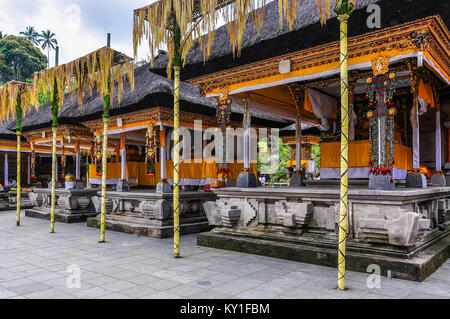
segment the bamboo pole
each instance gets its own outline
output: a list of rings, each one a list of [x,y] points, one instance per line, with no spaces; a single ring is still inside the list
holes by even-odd
[[[52,233],[54,233],[55,215],[55,205],[56,173],[56,166],[57,162],[56,153],[56,139],[58,127],[54,126],[53,128],[52,126],[52,135],[53,133],[52,140],[52,167],[51,188],[51,211],[50,222],[51,220],[50,231]]]
[[[179,110],[180,88],[180,72],[181,66],[180,43],[181,39],[180,30],[177,24],[175,24],[174,35],[175,54],[173,58],[174,80],[174,160],[174,168],[173,191],[173,207],[174,211],[173,215],[174,221],[174,257],[177,258],[180,256],[180,214],[179,191],[179,166],[180,162],[179,127]]]
[[[54,234],[55,214],[55,206],[56,202],[55,198],[56,180],[56,167],[57,163],[56,148],[56,140],[58,128],[58,106],[59,103],[58,98],[58,87],[55,79],[52,101],[51,114],[52,112],[52,166],[51,189],[51,199],[50,228],[50,232]],[[55,54],[55,66],[59,65],[58,64],[59,52],[59,47],[56,47]]]
[[[101,201],[101,213],[100,220],[101,218],[100,228],[101,232],[100,237],[100,243],[105,243],[105,230],[106,208],[106,201],[107,199],[106,194],[107,160],[107,152],[108,130],[110,102],[111,97],[109,94],[104,97],[104,111],[102,116],[103,118],[103,132],[102,155],[102,178]],[[111,36],[109,32],[107,35],[107,47],[110,48],[110,42]],[[110,79],[108,79],[108,92],[110,92],[110,85],[111,87]]]
[[[16,126],[17,141],[17,178],[16,176],[17,184],[17,199],[16,203],[17,213],[16,222],[17,226],[20,226],[20,222],[21,196],[21,158],[20,154],[21,150],[21,144],[22,118],[21,97],[19,92],[17,99],[16,110],[17,121],[16,119],[17,127]]]
[[[348,85],[348,49],[347,47],[348,35],[347,31],[348,27],[348,19],[354,8],[353,3],[343,0],[336,3],[335,11],[338,15],[338,19],[340,22],[340,67],[341,89],[341,148],[340,155],[341,159],[340,164],[341,171],[340,182],[340,212],[339,216],[338,263],[338,290],[345,290],[345,261],[347,229],[348,203],[348,142],[349,120],[349,109],[348,102],[349,98]]]
[[[179,201],[179,167],[180,157],[179,153],[180,149],[179,140],[179,102],[180,94],[179,90],[180,80],[180,66],[174,66],[174,179],[173,183],[174,187],[173,191],[174,223],[174,256],[179,258],[180,252],[180,233],[179,216],[180,212]]]
[[[109,95],[104,100],[104,105],[105,111],[103,115],[103,132],[102,155],[102,179],[101,202],[101,227],[100,225],[101,230],[100,243],[105,243],[105,230],[106,208],[106,185],[107,163],[107,149],[108,131],[109,113],[105,112],[107,108],[109,111]]]

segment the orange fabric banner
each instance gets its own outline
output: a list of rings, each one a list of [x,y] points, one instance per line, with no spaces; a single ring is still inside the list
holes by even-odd
[[[165,129],[164,127],[159,131],[159,135],[160,143],[161,147],[166,147],[165,138]]]
[[[369,140],[358,140],[354,141],[350,141],[348,153],[349,167],[369,167]],[[340,168],[340,142],[331,142],[329,143],[320,143],[321,151],[321,167],[332,168]],[[392,166],[399,169],[412,169],[412,152],[411,148],[400,144],[395,144],[395,164]]]
[[[74,146],[74,150],[75,154],[78,152],[80,143],[79,140],[76,140]]]
[[[125,133],[121,133],[120,143],[120,147],[121,151],[123,149],[125,149]]]
[[[426,104],[430,104],[431,105],[431,109],[435,107],[435,103],[434,96],[432,88],[429,84],[424,83],[422,79],[419,81],[418,88],[418,96],[424,100]]]
[[[201,163],[190,163],[180,162],[180,179],[212,179],[217,178],[217,167],[215,162],[208,163],[204,161]],[[126,162],[126,178],[131,179],[138,179],[138,185],[155,186],[160,179],[160,163],[155,163],[155,177],[146,177],[147,167],[145,162]],[[120,179],[121,175],[121,162],[116,163],[111,163],[107,164],[107,179]],[[230,170],[228,175],[228,179],[235,180],[243,168],[244,163],[233,163],[229,165]],[[173,179],[173,161],[166,161],[166,179]],[[89,179],[102,178],[96,172],[96,165],[90,163],[89,168]],[[257,164],[252,162],[251,167],[254,174],[257,175]]]

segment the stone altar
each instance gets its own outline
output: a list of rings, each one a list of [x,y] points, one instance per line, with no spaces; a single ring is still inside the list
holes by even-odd
[[[226,188],[214,191],[219,198],[215,201],[206,202],[204,206],[210,225],[214,226],[213,231],[198,235],[198,245],[226,249],[336,267],[338,235],[337,228],[339,212],[339,189],[335,187],[300,187],[298,188],[262,188],[252,189]],[[436,187],[424,189],[399,188],[393,191],[380,190],[376,191],[360,187],[354,187],[349,189],[349,218],[347,248],[347,269],[366,272],[368,265],[375,263],[380,265],[384,275],[391,269],[394,277],[412,280],[423,280],[445,261],[450,254],[450,187]]]
[[[93,204],[92,197],[97,195],[98,190],[92,189],[71,189],[69,190],[60,188],[55,190],[56,199],[55,214],[55,220],[59,222],[71,223],[78,222],[84,222],[89,217],[94,217],[98,214],[95,209]],[[51,199],[51,189],[43,188],[36,188],[29,195],[33,208],[25,210],[25,216],[50,219]]]
[[[156,238],[165,238],[173,236],[173,210],[172,205],[173,193],[158,193],[153,190],[143,190],[141,191],[132,191],[127,193],[112,191],[107,191],[106,216],[105,225],[106,229]],[[181,191],[180,194],[180,222],[181,234],[191,234],[211,230],[203,206],[205,202],[214,200],[218,197],[212,192]],[[100,227],[100,215],[95,218],[89,218],[87,221],[87,227]],[[100,213],[100,205],[101,201],[100,192],[92,198],[96,212]]]
[[[30,191],[26,191],[22,190],[21,193],[21,209],[24,209],[31,208],[33,205],[29,196]],[[8,192],[8,201],[10,205],[10,209],[16,209],[17,203],[17,190],[13,190]]]

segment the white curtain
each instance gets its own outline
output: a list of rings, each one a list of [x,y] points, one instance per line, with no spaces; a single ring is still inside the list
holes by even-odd
[[[330,126],[327,120],[332,116],[335,106],[336,108],[336,99],[327,95],[310,88],[308,88],[307,93],[313,109],[313,113],[321,120],[321,124],[325,130],[329,130]]]
[[[428,106],[425,102],[423,98],[418,97],[414,103],[411,113],[411,117],[410,117],[412,128],[412,139],[413,161],[413,168],[420,168],[420,132],[419,117],[427,111]]]

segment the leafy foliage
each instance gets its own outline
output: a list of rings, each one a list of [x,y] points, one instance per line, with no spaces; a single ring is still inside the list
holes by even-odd
[[[33,45],[38,46],[42,40],[41,41],[40,36],[38,32],[32,26],[28,26],[24,32],[20,32],[20,35],[22,35],[32,43]]]
[[[321,153],[320,144],[318,145],[313,145],[311,148],[312,156],[314,160],[315,164],[315,170],[317,173],[320,169],[321,157]]]
[[[291,156],[291,150],[288,145],[283,143],[281,139],[279,139],[278,144],[278,152],[272,155],[270,151],[270,146],[268,142],[268,138],[263,138],[258,144],[259,149],[258,160],[258,172],[270,175],[270,179],[269,184],[272,184],[276,182],[281,182],[285,179],[286,173],[285,169],[286,165]],[[278,164],[276,161],[278,158]]]
[[[40,71],[45,68],[47,60],[38,48],[33,46],[33,44],[24,37],[14,36],[11,35],[0,40],[0,52],[3,62],[0,62],[0,82],[7,82],[12,80],[21,81],[25,81],[33,77],[34,72]]]
[[[42,42],[41,47],[43,50],[47,49],[47,64],[49,68],[49,60],[50,49],[54,50],[58,44],[58,41],[53,37],[55,37],[55,33],[54,33],[49,30],[45,31],[43,30],[40,35],[41,39],[40,41]]]

